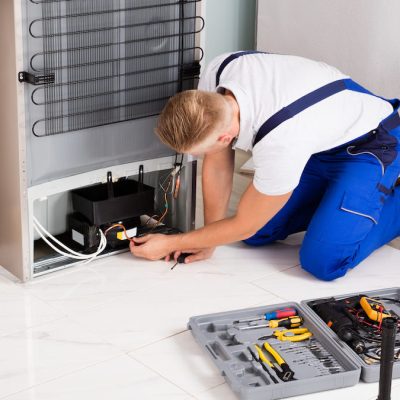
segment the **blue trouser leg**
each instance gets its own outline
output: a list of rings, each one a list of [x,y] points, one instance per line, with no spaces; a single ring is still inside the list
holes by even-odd
[[[366,153],[361,149],[359,154],[351,155],[345,149],[322,153],[312,156],[303,173],[300,183],[287,203],[277,215],[253,236],[245,241],[248,244],[258,246],[282,239],[295,232],[307,230],[300,253],[301,264],[304,269],[323,280],[332,280],[344,275],[351,268],[357,265],[375,250],[400,234],[400,187],[390,191],[400,173],[400,159],[397,148],[397,156],[383,172],[381,162],[374,155]],[[400,129],[397,129],[397,137],[400,137]],[[382,183],[386,189],[382,191]]]
[[[400,185],[395,190],[392,195],[390,195],[385,204],[381,213],[380,219],[378,224],[374,226],[364,241],[360,245],[359,250],[354,259],[354,265],[357,265],[375,250],[399,236],[400,236]]]
[[[300,253],[301,264],[303,268],[317,277],[324,280],[332,280],[343,276],[351,268],[353,268],[366,258],[374,251],[395,238],[400,235],[400,187],[397,187],[395,191],[386,202],[381,213],[380,219],[377,225],[367,224],[371,226],[365,238],[361,235],[353,235],[353,242],[346,243],[324,242],[318,240],[312,230],[308,231],[304,240]],[[337,230],[336,225],[331,228]],[[359,219],[364,218],[360,216]]]
[[[400,188],[396,188],[392,193],[383,193],[379,190],[379,186],[382,181],[382,169],[378,160],[369,154],[360,154],[353,156],[343,154],[334,161],[327,156],[322,156],[322,160],[326,161],[331,182],[319,206],[310,223],[300,251],[300,258],[302,267],[317,277],[324,280],[332,280],[342,276],[350,269],[357,265],[375,250],[400,234]],[[400,171],[397,159],[393,166],[389,168],[385,175],[386,183],[393,185]]]
[[[278,240],[282,240],[291,234],[306,230],[311,219],[326,189],[327,181],[321,174],[321,168],[320,161],[313,155],[308,162],[304,170],[299,184],[286,204],[267,224],[254,235],[243,242],[252,246],[261,246]]]

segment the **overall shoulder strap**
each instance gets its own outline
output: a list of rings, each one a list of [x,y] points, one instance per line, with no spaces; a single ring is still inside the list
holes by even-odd
[[[260,128],[254,140],[253,145],[254,146],[264,138],[269,133],[287,120],[295,116],[315,104],[331,96],[344,90],[350,90],[372,95],[374,95],[350,79],[343,79],[341,80],[335,81],[321,87],[309,93],[283,108],[275,114],[270,117]]]
[[[375,95],[355,82],[348,78],[345,82],[347,89],[363,93],[369,94],[382,99],[389,102],[392,106],[395,112],[394,112],[382,121],[381,124],[385,129],[389,131],[399,126],[400,124],[400,117],[399,113],[400,103],[399,99],[387,99],[383,97]]]
[[[257,54],[266,54],[266,53],[258,51],[241,51],[232,54],[225,59],[221,64],[217,72],[216,77],[216,87],[218,87],[220,83],[220,78],[224,70],[227,66],[229,64],[236,59],[246,55]]]

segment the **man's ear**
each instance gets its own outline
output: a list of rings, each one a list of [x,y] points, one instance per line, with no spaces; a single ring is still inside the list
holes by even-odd
[[[220,142],[224,144],[229,144],[232,140],[232,136],[227,133],[225,133],[221,135],[218,138],[218,142]]]

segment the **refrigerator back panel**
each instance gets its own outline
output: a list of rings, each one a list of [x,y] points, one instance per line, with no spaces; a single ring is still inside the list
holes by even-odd
[[[31,184],[121,163],[136,161],[170,155],[171,151],[163,146],[154,135],[153,131],[156,119],[168,99],[179,91],[194,88],[199,72],[197,60],[202,57],[202,50],[196,46],[196,37],[203,27],[203,20],[195,14],[199,0],[180,1],[162,0],[45,0],[39,1],[27,0],[27,27],[26,70],[30,75],[25,77],[32,84],[26,84],[28,158]]]

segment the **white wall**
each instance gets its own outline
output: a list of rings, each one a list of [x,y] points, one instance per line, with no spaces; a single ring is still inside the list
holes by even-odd
[[[400,0],[258,0],[259,9],[258,20],[257,47],[262,50],[279,53],[300,55],[310,58],[324,61],[335,66],[375,93],[388,97],[400,97]]]
[[[253,49],[255,40],[256,0],[203,0],[205,7],[205,62],[207,63],[216,56],[223,53],[232,51]]]

